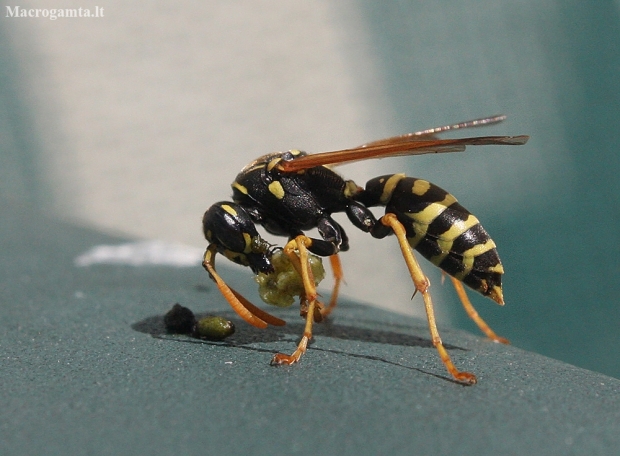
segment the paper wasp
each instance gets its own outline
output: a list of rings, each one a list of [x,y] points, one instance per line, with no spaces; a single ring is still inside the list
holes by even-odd
[[[300,302],[306,320],[304,334],[292,355],[275,354],[271,364],[291,364],[299,361],[311,338],[313,322],[322,320],[335,307],[342,274],[338,253],[350,249],[344,229],[330,215],[344,212],[355,227],[379,239],[395,234],[417,292],[422,293],[432,341],[449,373],[458,381],[467,384],[476,384],[476,375],[456,369],[443,345],[437,329],[429,287],[430,283],[412,253],[413,248],[449,275],[467,312],[485,334],[496,342],[508,343],[490,329],[473,308],[465,293],[463,283],[503,306],[501,278],[504,271],[494,243],[477,219],[450,194],[428,181],[396,174],[372,178],[363,188],[334,172],[329,166],[360,160],[419,154],[463,151],[467,145],[521,145],[527,143],[528,136],[491,136],[454,139],[437,139],[437,133],[498,123],[506,116],[494,116],[375,141],[355,148],[309,155],[297,150],[268,154],[255,160],[242,169],[232,184],[234,202],[217,202],[204,214],[203,231],[210,244],[205,253],[203,265],[223,295],[240,317],[250,324],[262,328],[272,325],[284,325],[283,321],[256,307],[224,282],[216,271],[214,260],[218,252],[237,264],[250,267],[255,274],[275,273],[272,259],[277,252],[284,252],[302,282]],[[334,289],[328,307],[317,301],[316,282],[308,259],[313,255],[330,258],[335,280]],[[268,233],[289,237],[283,249],[275,248],[258,234],[255,224],[261,224]],[[385,214],[377,220],[369,208],[385,206]],[[303,232],[316,228],[321,239],[308,237]]]

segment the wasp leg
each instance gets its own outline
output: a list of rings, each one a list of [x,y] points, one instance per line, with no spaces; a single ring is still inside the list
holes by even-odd
[[[465,310],[468,315],[477,325],[486,336],[495,342],[506,344],[510,343],[507,339],[497,335],[479,315],[471,303],[461,282],[457,279],[453,277],[450,277],[453,284]]]
[[[341,262],[338,254],[334,254],[329,257],[332,270],[334,278],[334,284],[332,292],[329,303],[327,307],[321,310],[322,317],[326,317],[336,308],[339,293],[340,285],[343,278],[343,274]]]
[[[417,291],[421,293],[423,297],[430,332],[433,344],[437,350],[443,363],[448,371],[457,381],[471,385],[477,382],[476,376],[471,373],[463,371],[459,371],[454,365],[441,340],[436,324],[433,305],[429,291],[430,282],[423,272],[413,254],[410,246],[407,240],[405,227],[398,220],[395,214],[387,213],[380,220],[383,225],[391,227],[397,238],[405,261]]]
[[[219,275],[215,268],[215,257],[217,253],[217,247],[212,243],[206,250],[203,262],[203,266],[207,271],[216,284],[221,293],[238,315],[248,323],[259,328],[265,328],[270,324],[277,326],[281,326],[285,324],[283,320],[271,315],[255,306],[251,303],[239,293],[227,285]]]
[[[278,353],[272,358],[271,365],[278,365],[284,364],[289,365],[299,361],[302,355],[306,352],[308,344],[312,337],[312,329],[313,323],[316,317],[321,317],[320,312],[317,313],[319,304],[316,299],[317,295],[314,279],[308,260],[308,247],[313,243],[311,239],[303,235],[300,235],[288,242],[284,248],[284,252],[290,257],[292,263],[302,278],[304,286],[305,294],[300,300],[307,302],[306,321],[303,335],[296,350],[290,355]]]

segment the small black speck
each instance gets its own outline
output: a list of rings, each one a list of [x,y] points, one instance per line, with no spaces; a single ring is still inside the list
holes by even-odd
[[[193,332],[197,322],[194,314],[191,310],[176,303],[169,312],[165,313],[164,320],[166,330],[171,333],[184,334],[189,334]]]

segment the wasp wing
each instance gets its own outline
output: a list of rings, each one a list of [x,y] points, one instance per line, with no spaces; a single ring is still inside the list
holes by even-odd
[[[295,172],[322,165],[334,165],[369,159],[378,159],[398,156],[417,155],[432,153],[459,152],[464,151],[467,145],[521,145],[527,142],[530,136],[491,136],[454,139],[435,139],[427,137],[435,133],[424,133],[423,135],[395,137],[366,144],[359,147],[337,151],[320,153],[302,156],[290,161],[283,161],[278,164],[278,168],[284,172]]]
[[[436,135],[448,131],[487,126],[502,122],[506,119],[506,115],[496,115],[483,118],[476,119],[445,126],[437,127],[421,131],[396,136],[367,143],[363,145],[364,147],[387,144],[394,144],[419,140],[438,139]]]

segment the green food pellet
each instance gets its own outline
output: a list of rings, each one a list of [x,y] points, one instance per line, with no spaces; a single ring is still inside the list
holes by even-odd
[[[305,291],[302,279],[293,266],[288,256],[283,251],[279,250],[274,253],[271,259],[272,264],[275,271],[269,274],[260,273],[255,276],[255,280],[259,285],[259,294],[264,302],[273,305],[281,307],[286,307],[292,305],[295,300],[295,296],[301,296]],[[318,285],[325,275],[325,271],[323,267],[321,258],[310,253],[308,257],[311,269],[315,280],[315,284]]]
[[[216,316],[208,316],[198,320],[195,328],[194,335],[199,338],[218,341],[218,340],[222,340],[231,335],[235,332],[235,327],[233,323],[222,317]]]

